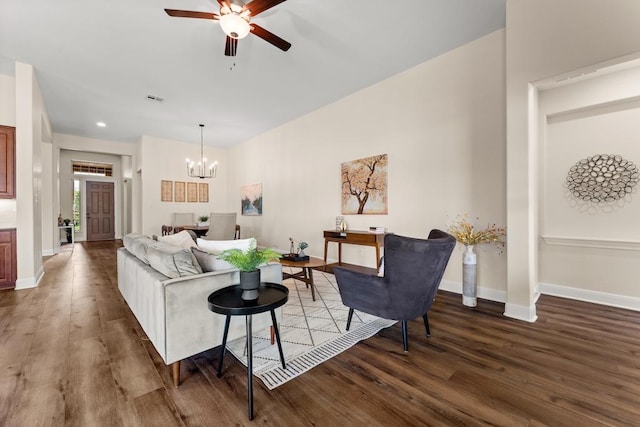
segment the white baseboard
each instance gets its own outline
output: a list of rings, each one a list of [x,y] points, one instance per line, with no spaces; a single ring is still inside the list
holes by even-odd
[[[26,278],[16,280],[15,289],[16,290],[28,289],[37,287],[39,283],[44,276],[44,268],[41,266],[35,276],[36,277]]]
[[[537,319],[535,305],[531,306],[523,306],[506,303],[507,292],[503,290],[498,290],[490,288],[478,287],[478,298],[503,303],[505,303],[505,309],[504,316],[528,322],[535,322]],[[462,294],[462,283],[452,281],[442,280],[439,288],[446,291]]]
[[[477,297],[483,299],[502,303],[506,303],[506,291],[493,289],[492,288],[478,287],[477,293]],[[462,283],[446,280],[442,280],[440,284],[439,289],[459,294],[462,294]]]
[[[537,320],[537,317],[535,304],[531,306],[523,306],[509,303],[505,303],[505,312],[503,313],[505,317],[509,317],[515,319],[533,323]]]
[[[636,311],[640,311],[640,298],[589,290],[541,282],[539,284],[540,293],[542,294],[566,298],[604,305],[627,309]]]
[[[47,250],[43,250],[42,252],[42,256],[52,256],[56,254],[57,252],[57,251],[53,249],[49,249]]]

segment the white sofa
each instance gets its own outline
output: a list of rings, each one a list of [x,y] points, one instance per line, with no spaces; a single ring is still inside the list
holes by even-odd
[[[203,351],[219,346],[222,342],[225,317],[208,310],[207,296],[217,289],[239,283],[239,271],[227,269],[202,273],[196,272],[201,268],[193,256],[195,274],[189,271],[178,277],[171,278],[152,267],[153,259],[150,266],[144,254],[160,250],[180,255],[187,264],[191,251],[177,247],[172,248],[165,243],[159,242],[152,243],[152,239],[139,240],[140,236],[124,236],[125,247],[117,250],[118,288],[143,329],[159,354],[167,365],[172,365],[174,385],[178,386],[180,379],[180,361]],[[261,267],[261,281],[282,284],[282,268],[278,262]],[[230,325],[228,341],[246,335],[244,318],[233,315]],[[267,312],[252,317],[254,330],[271,326],[271,315]],[[282,319],[282,312],[279,308],[275,313],[278,321]],[[181,257],[175,256],[176,261]]]

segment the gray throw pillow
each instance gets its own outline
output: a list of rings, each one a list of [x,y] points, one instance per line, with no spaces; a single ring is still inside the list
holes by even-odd
[[[161,242],[155,242],[155,244],[148,247],[147,252],[147,256],[150,266],[159,272],[170,278],[174,278],[200,274],[203,272],[195,257],[190,250],[181,248]]]

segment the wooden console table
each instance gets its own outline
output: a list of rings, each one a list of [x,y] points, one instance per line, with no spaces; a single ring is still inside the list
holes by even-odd
[[[334,242],[338,243],[338,264],[341,265],[341,246],[343,243],[348,244],[368,246],[376,247],[376,259],[375,264],[377,268],[380,257],[380,249],[384,244],[384,239],[385,233],[375,233],[367,231],[362,231],[350,230],[346,231],[324,230],[324,237],[325,241],[324,248],[324,258],[325,264],[327,259],[328,242]]]

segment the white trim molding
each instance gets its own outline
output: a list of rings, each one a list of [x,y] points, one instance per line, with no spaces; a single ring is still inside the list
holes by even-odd
[[[28,289],[37,287],[39,283],[44,276],[44,268],[41,266],[35,276],[30,278],[20,279],[16,280],[15,289],[16,290]]]
[[[629,250],[640,251],[640,241],[624,240],[616,240],[594,239],[554,236],[544,235],[542,238],[544,242],[550,245],[555,245],[579,247],[585,247],[603,249]]]
[[[536,308],[535,304],[528,306],[523,306],[514,304],[506,303],[505,308],[504,316],[507,317],[528,322],[533,323],[537,320]]]
[[[542,294],[577,300],[631,310],[640,311],[640,298],[621,295],[570,287],[542,282],[539,285]]]
[[[483,299],[501,303],[506,303],[506,291],[491,288],[481,287],[477,287],[477,298]],[[439,289],[459,294],[462,294],[462,283],[448,280],[442,280]]]

